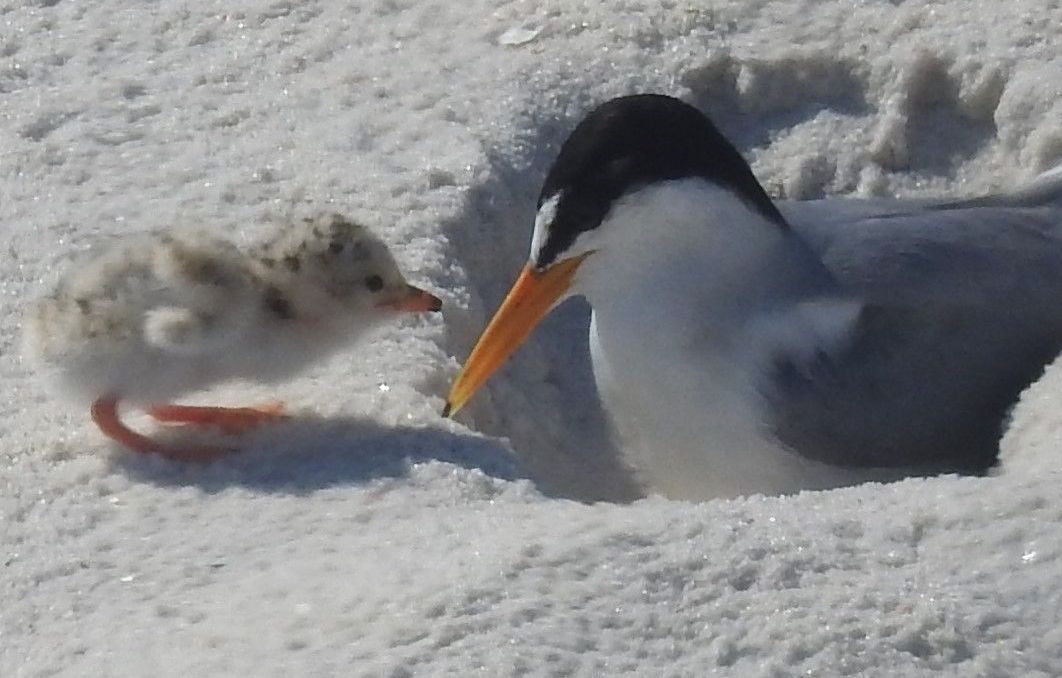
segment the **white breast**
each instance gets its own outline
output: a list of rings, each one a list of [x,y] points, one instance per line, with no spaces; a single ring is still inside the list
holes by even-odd
[[[853,482],[853,471],[813,462],[784,448],[772,435],[763,386],[770,361],[781,351],[797,357],[844,340],[858,313],[858,304],[837,300],[815,301],[816,286],[807,282],[807,296],[786,297],[799,251],[791,250],[789,237],[776,225],[757,220],[743,205],[716,188],[691,187],[676,183],[644,190],[621,203],[599,230],[594,254],[585,262],[586,272],[577,282],[594,309],[589,338],[595,378],[627,460],[651,490],[674,498],[703,499],[759,493],[780,494]]]
[[[784,448],[771,434],[767,406],[756,386],[760,374],[747,349],[738,354],[728,354],[708,346],[686,350],[660,342],[650,346],[633,334],[647,335],[620,320],[617,324],[595,312],[590,327],[590,350],[598,389],[615,427],[625,459],[649,489],[673,498],[699,500],[755,494],[786,494],[805,489],[820,489],[865,480],[865,475],[808,460]]]

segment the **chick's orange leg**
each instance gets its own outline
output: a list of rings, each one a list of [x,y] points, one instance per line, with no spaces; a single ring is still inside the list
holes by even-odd
[[[179,423],[221,429],[224,433],[238,434],[263,424],[283,419],[285,410],[284,404],[277,401],[249,407],[225,407],[170,405],[151,407],[147,413],[158,421],[170,423]]]
[[[178,461],[209,462],[232,451],[224,448],[208,446],[192,447],[169,447],[134,431],[120,421],[117,410],[118,398],[108,394],[97,399],[91,406],[91,415],[94,422],[105,435],[131,450],[143,454],[157,454]]]

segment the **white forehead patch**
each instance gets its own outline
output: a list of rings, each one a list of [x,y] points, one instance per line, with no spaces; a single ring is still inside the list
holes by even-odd
[[[538,260],[542,248],[546,241],[549,227],[555,218],[558,204],[563,193],[560,190],[542,204],[536,215],[530,250],[529,261],[533,262]]]

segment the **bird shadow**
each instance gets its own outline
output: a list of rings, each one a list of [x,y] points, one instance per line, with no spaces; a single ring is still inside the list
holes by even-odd
[[[239,449],[208,464],[172,461],[155,455],[140,455],[123,452],[113,457],[113,465],[132,478],[161,486],[193,486],[212,494],[233,487],[242,487],[275,494],[303,495],[331,487],[366,485],[376,480],[407,478],[417,464],[436,461],[448,463],[466,469],[477,469],[488,476],[502,480],[527,479],[512,451],[501,442],[484,437],[436,428],[401,425],[390,426],[365,418],[301,416],[265,426],[239,437]],[[182,443],[200,442],[201,434],[182,431],[159,436],[173,444],[176,435]],[[210,444],[232,439],[211,437]]]

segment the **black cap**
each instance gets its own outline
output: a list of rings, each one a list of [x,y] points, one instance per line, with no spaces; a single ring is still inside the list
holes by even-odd
[[[731,190],[762,216],[784,228],[787,224],[740,154],[705,115],[692,106],[672,97],[654,94],[642,94],[615,98],[597,107],[580,122],[565,142],[544,183],[537,207],[561,193],[548,235],[534,263],[538,267],[548,266],[583,233],[598,226],[616,200],[631,191],[659,181],[699,177]]]

